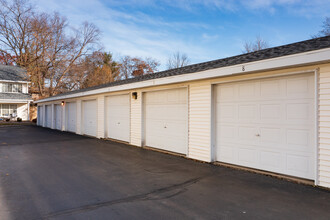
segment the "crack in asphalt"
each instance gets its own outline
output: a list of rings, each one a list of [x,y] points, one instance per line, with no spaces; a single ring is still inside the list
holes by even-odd
[[[140,194],[120,199],[108,201],[92,204],[81,206],[76,208],[68,209],[51,213],[48,214],[38,219],[48,219],[56,217],[63,216],[71,214],[75,214],[89,211],[104,207],[123,203],[127,203],[139,201],[156,200],[165,199],[173,197],[178,195],[188,190],[184,188],[194,184],[207,177],[208,176],[201,176],[203,177],[199,177],[188,180],[182,183],[176,184],[166,187],[155,190],[148,193]],[[175,191],[173,194],[162,196],[163,193],[173,192],[171,191]]]
[[[34,141],[36,142],[20,143],[8,143],[1,145],[0,146],[16,146],[29,145],[40,144],[51,143],[48,141]],[[60,140],[53,140],[50,142],[55,143],[68,142],[72,142],[84,140],[86,139],[79,139],[75,140],[67,139],[64,139]],[[87,140],[91,138],[86,138]]]

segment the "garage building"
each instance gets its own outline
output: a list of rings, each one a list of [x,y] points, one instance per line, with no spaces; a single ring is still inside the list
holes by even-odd
[[[278,175],[288,176],[308,180],[319,186],[330,187],[330,37],[323,37],[227,58],[160,72],[150,75],[115,82],[92,88],[69,92],[37,101],[38,109],[39,125],[56,129],[99,138],[108,138],[126,142],[132,145],[153,148],[178,154],[194,159],[207,162],[214,162],[245,167]]]

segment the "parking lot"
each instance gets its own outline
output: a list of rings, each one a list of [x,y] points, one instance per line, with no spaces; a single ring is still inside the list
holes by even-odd
[[[198,162],[175,156],[110,141],[96,139],[30,125],[0,126],[0,219],[157,219],[330,219],[330,192],[326,190],[283,180],[268,176]]]

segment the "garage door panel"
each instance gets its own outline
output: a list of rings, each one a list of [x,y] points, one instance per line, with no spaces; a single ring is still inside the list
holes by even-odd
[[[148,92],[144,94],[144,109],[145,131],[145,145],[169,151],[185,154],[187,153],[187,89],[174,89],[172,90],[166,90],[154,92]]]
[[[282,143],[283,143],[283,140],[280,138],[284,136],[283,135],[284,129],[278,128],[265,127],[261,127],[260,130],[260,144],[263,145],[273,146],[277,146]]]
[[[220,88],[219,89],[219,95],[216,97],[218,102],[220,101],[224,102],[225,101],[232,101],[235,97],[235,88],[233,86],[229,85],[230,86],[226,85],[224,85]]]
[[[237,105],[231,104],[233,105],[222,105],[220,109],[220,106],[217,106],[217,114],[218,116],[221,120],[222,122],[224,119],[228,119],[230,122],[236,118],[237,118]]]
[[[106,118],[107,124],[106,123],[107,129],[107,137],[110,138],[127,142],[129,142],[130,134],[130,98],[128,94],[124,94],[126,95],[122,95],[110,96],[106,98],[106,114],[107,114]]]
[[[279,98],[277,97],[281,96],[281,81],[279,80],[275,80],[271,79],[273,80],[267,80],[261,83],[260,86],[260,96],[263,98]]]
[[[257,105],[251,104],[239,104],[238,107],[238,119],[241,120],[254,120],[258,119],[256,117]]]
[[[296,123],[310,123],[313,116],[313,114],[312,114],[314,111],[313,106],[310,102],[308,103],[304,102],[306,103],[287,103],[286,106],[286,112],[287,118],[289,121],[287,122]]]
[[[257,91],[255,83],[251,83],[249,82],[247,83],[242,83],[238,85],[238,98],[241,99],[246,99],[246,100],[250,99],[254,99],[257,94]]]
[[[283,157],[281,153],[272,151],[261,151],[260,154],[260,162],[263,166],[269,170],[276,172],[280,172],[282,170],[281,167],[282,161],[281,163],[282,157]]]
[[[237,132],[237,127],[229,125],[223,125],[218,125],[219,130],[218,128],[216,135],[219,139],[224,140],[231,140],[236,138],[238,131]]]
[[[281,113],[281,104],[279,103],[277,104],[261,104],[260,107],[260,116],[262,120],[267,120],[280,119],[282,114]]]
[[[304,174],[309,168],[310,167],[309,158],[308,156],[299,155],[295,154],[287,154],[286,158],[287,168],[289,170],[292,172],[299,174]]]
[[[256,149],[252,148],[239,148],[238,151],[238,158],[239,162],[243,165],[252,166],[256,166],[258,159],[258,151]]]
[[[287,81],[287,85],[286,89],[288,97],[295,97],[295,99],[298,95],[298,97],[309,98],[313,98],[310,93],[312,92],[310,90],[312,86],[311,84],[311,80],[305,77],[300,77],[298,78],[292,79],[288,79]]]
[[[292,129],[288,129],[287,132],[287,143],[289,147],[292,146],[298,146],[301,150],[303,149],[307,150],[311,143],[310,140],[310,135],[308,135],[312,132],[310,130]]]
[[[236,154],[234,152],[235,148],[233,146],[229,146],[224,144],[224,146],[223,144],[220,150],[219,148],[219,156],[220,154],[219,158],[216,159],[220,160],[221,160],[221,161],[230,163],[237,162],[236,158],[235,157]]]
[[[300,75],[248,81],[243,82],[223,84],[216,87],[216,130],[217,160],[258,169],[281,173],[309,179],[314,179],[315,130],[314,105],[314,78],[313,74],[304,74]]]

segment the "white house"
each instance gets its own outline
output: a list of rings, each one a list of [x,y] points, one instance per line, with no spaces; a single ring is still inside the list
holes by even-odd
[[[2,65],[0,63],[0,118],[4,120],[4,119],[9,118],[15,119],[18,117],[24,120],[29,120],[29,106],[31,101],[32,101],[31,97],[28,92],[28,84],[29,82],[27,78],[26,71],[16,66]]]
[[[330,37],[323,37],[218,60],[193,65],[107,84],[100,86],[66,93],[38,101],[38,125],[46,127],[101,138],[109,138],[126,142],[139,147],[150,147],[176,153],[192,159],[208,162],[216,162],[255,169],[272,174],[304,179],[315,185],[330,187]]]

